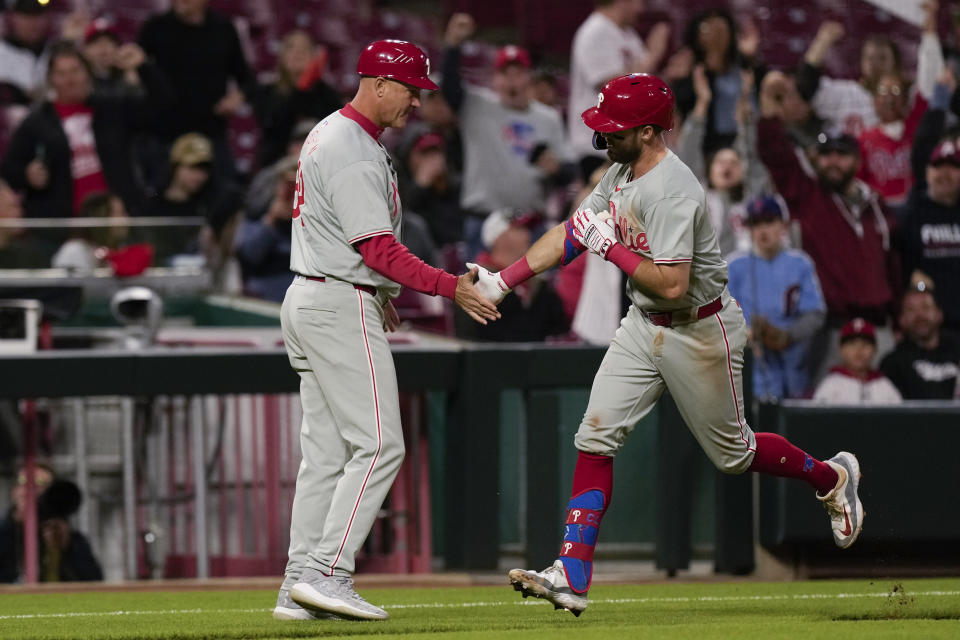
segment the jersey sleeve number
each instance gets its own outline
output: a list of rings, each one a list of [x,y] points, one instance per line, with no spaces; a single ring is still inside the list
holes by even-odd
[[[304,202],[304,188],[301,163],[299,161],[296,174],[295,193],[294,197],[292,218],[299,218],[301,213],[300,207]],[[302,226],[305,227],[305,223],[301,217],[300,221]]]

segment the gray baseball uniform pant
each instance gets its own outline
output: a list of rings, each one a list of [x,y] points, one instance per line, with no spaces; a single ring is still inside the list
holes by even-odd
[[[751,465],[756,448],[755,436],[744,418],[742,383],[743,351],[746,341],[746,328],[742,312],[734,300],[724,290],[721,310],[716,314],[693,322],[667,327],[653,325],[634,305],[630,307],[605,356],[594,380],[586,412],[575,438],[575,446],[583,452],[611,456],[616,455],[639,420],[649,413],[665,389],[669,389],[685,422],[704,451],[717,468],[728,473],[743,473]]]
[[[298,473],[291,520],[289,557],[282,589],[288,589],[296,583],[304,567],[316,568],[326,574],[349,575],[355,571],[355,555],[365,540],[400,467],[404,454],[396,375],[393,359],[383,328],[382,299],[331,278],[322,283],[297,277],[288,289],[280,312],[283,335],[290,363],[301,377],[300,393],[303,412],[300,438],[302,458]]]

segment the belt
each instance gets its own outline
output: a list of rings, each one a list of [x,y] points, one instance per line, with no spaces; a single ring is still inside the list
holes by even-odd
[[[376,296],[378,292],[376,288],[370,285],[352,284],[355,289],[368,293],[371,295]],[[297,274],[299,276],[311,281],[321,282],[322,283],[326,281],[325,277],[308,276],[301,274]]]
[[[646,319],[656,326],[671,327],[675,324],[684,324],[709,317],[717,313],[722,309],[723,304],[720,296],[713,301],[697,308],[694,315],[693,308],[674,311],[645,311],[641,310],[641,312]]]

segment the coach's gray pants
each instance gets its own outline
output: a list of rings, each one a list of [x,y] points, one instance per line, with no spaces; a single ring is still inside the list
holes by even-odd
[[[288,289],[281,311],[283,335],[290,363],[301,377],[300,393],[303,412],[301,431],[302,460],[298,473],[291,520],[289,557],[282,589],[294,585],[305,567],[315,568],[326,574],[351,575],[355,569],[355,555],[365,541],[404,457],[396,375],[392,356],[383,329],[383,313],[380,299],[351,285],[330,279],[322,283],[297,277]]]

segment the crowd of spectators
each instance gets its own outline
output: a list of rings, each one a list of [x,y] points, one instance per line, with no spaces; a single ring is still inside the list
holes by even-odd
[[[937,1],[927,2],[915,42],[896,41],[882,34],[846,33],[842,24],[826,19],[792,66],[775,68],[763,61],[763,34],[754,22],[738,20],[724,7],[704,11],[684,25],[663,21],[639,25],[644,6],[639,0],[597,0],[570,42],[569,69],[541,66],[540,53],[521,42],[483,43],[473,16],[456,12],[444,25],[436,42],[420,42],[434,53],[439,92],[426,94],[411,126],[382,140],[395,157],[404,212],[404,242],[425,261],[456,270],[469,260],[496,269],[521,254],[546,226],[568,215],[607,166],[579,117],[607,80],[628,72],[658,73],[673,86],[677,99],[677,120],[667,142],[703,182],[709,214],[730,267],[730,291],[740,301],[751,328],[756,392],[761,396],[836,398],[837,376],[868,386],[889,379],[904,399],[957,397],[958,345],[951,334],[960,328],[960,98],[956,89],[958,21],[940,40]],[[0,217],[168,216],[202,218],[201,232],[157,240],[156,260],[174,264],[188,256],[218,271],[235,263],[246,295],[279,301],[289,281],[290,226],[297,157],[310,128],[341,106],[350,88],[330,74],[329,44],[309,29],[295,28],[279,38],[274,68],[257,75],[234,23],[201,0],[172,0],[170,9],[144,20],[134,41],[125,41],[113,17],[72,15],[54,31],[47,2],[7,0],[0,54],[0,100],[9,141],[0,152]],[[441,325],[478,340],[610,340],[623,308],[621,272],[587,255],[511,297],[502,321],[483,330],[453,321]],[[90,270],[104,252],[144,239],[121,227],[113,233],[77,234],[56,250],[56,265]],[[229,143],[230,118],[247,109],[260,131],[256,163],[249,174],[238,170]],[[858,79],[830,77],[830,55],[846,37],[861,43]],[[0,266],[12,266],[30,234],[1,227]],[[413,297],[401,306],[412,320],[447,313]],[[904,46],[916,46],[916,68],[906,69],[900,52]],[[869,394],[860,388],[844,396],[894,401],[894,393]],[[491,53],[478,64],[474,44],[479,40]]]

